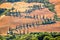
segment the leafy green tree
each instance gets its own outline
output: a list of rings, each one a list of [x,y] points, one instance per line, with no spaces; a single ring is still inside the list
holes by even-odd
[[[51,38],[48,40],[55,40],[55,38]]]
[[[7,39],[3,36],[0,36],[0,40],[5,40]]]
[[[60,32],[57,32],[56,35],[59,36],[60,36]]]
[[[35,34],[31,34],[31,36],[30,40],[38,40],[38,37],[37,36],[39,35]]]
[[[58,36],[54,39],[59,40],[60,40],[60,36]]]
[[[57,34],[57,32],[51,32],[50,35],[51,33],[52,37],[54,37],[55,38]]]
[[[46,36],[42,39],[45,40],[49,40],[51,38],[48,36]]]
[[[44,32],[43,35],[47,36],[52,37],[50,33],[48,32]]]

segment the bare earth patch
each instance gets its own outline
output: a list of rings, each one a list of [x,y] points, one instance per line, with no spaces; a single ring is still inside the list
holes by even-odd
[[[25,23],[27,21],[28,23],[34,20],[34,19],[31,20],[30,18],[28,21],[27,19],[21,18],[20,19],[16,17],[15,19],[14,17],[6,16],[4,17],[0,20],[0,34],[6,34],[9,29],[10,26],[11,28],[16,28],[16,25],[20,25],[20,21],[23,23]],[[60,32],[60,22],[57,22],[53,24],[46,24],[46,25],[35,26],[35,27],[29,28],[28,30],[29,30],[29,32]],[[22,19],[26,21],[23,21],[21,20]],[[18,21],[18,20],[20,20]],[[17,20],[17,21],[16,20]],[[29,20],[30,20],[30,21]]]

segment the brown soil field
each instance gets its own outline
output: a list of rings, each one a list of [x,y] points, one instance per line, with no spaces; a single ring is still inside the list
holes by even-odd
[[[55,5],[55,10],[57,14],[57,15],[60,19],[60,4],[56,4],[58,5]]]
[[[48,10],[50,9],[47,8],[42,9],[36,10],[31,12],[30,15],[32,16],[36,15],[43,16],[46,18],[53,18],[54,17],[54,13]]]
[[[1,19],[0,20],[0,34],[6,34],[9,29],[9,27],[12,28],[16,28],[16,27],[18,24],[19,26],[21,21],[21,24],[24,23],[30,23],[34,21],[35,22],[37,20],[31,19],[20,18],[20,19],[16,17],[14,18],[15,17],[6,16]],[[28,32],[60,32],[60,22],[57,22],[53,24],[49,24],[37,26],[27,29],[30,31]],[[24,28],[24,30],[25,30],[25,29]],[[22,29],[22,31],[23,31],[23,30]],[[33,30],[34,31],[32,31],[32,30]]]
[[[51,3],[55,5],[55,10],[57,14],[57,15],[60,19],[60,0],[49,0],[50,2]]]

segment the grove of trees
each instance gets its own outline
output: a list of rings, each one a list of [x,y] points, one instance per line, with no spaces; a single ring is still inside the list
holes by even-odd
[[[19,35],[17,34],[4,36],[0,36],[0,40],[60,40],[60,32],[39,32],[37,33],[36,31],[35,33],[31,33],[25,34],[21,35],[23,34]]]

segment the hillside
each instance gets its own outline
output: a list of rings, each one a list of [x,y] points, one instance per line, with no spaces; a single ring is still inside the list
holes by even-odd
[[[0,23],[0,35],[7,35],[7,33],[10,27],[11,29],[15,29],[16,28],[16,26],[18,26],[21,25],[22,23],[25,23],[26,24],[28,22],[28,23],[31,23],[33,20],[35,23],[36,21],[34,21],[34,19],[24,19],[24,18],[20,19],[19,18],[13,18],[13,17],[11,18],[11,17],[4,17]],[[47,24],[47,25],[32,26],[32,27],[30,27],[28,29],[26,28],[25,30],[24,27],[21,29],[21,33],[25,32],[25,33],[27,33],[27,30],[28,30],[28,33],[31,33],[31,32],[60,32],[60,22],[57,22],[53,24]],[[13,30],[13,32],[15,32],[15,33],[19,34],[20,32],[19,32],[19,29],[17,29],[17,31]],[[29,20],[31,20],[29,21]],[[32,30],[34,30],[32,31]],[[12,20],[12,21],[11,20]],[[18,20],[19,20],[19,21]],[[24,21],[23,21],[24,20]],[[21,23],[20,23],[21,22]],[[18,32],[17,31],[18,31]]]
[[[49,0],[49,3],[48,0],[44,1],[46,0],[41,1],[43,0],[39,1],[41,0],[36,1],[38,0],[33,0],[29,2],[29,0],[25,0],[24,2],[24,0],[21,2],[13,2],[13,3],[11,2],[7,2],[0,4],[0,9],[5,11],[1,12],[0,16],[1,14],[2,16],[0,18],[0,35],[5,35],[9,34],[13,35],[10,33],[17,34],[21,34],[19,33],[24,34],[25,34],[33,32],[60,32],[60,21],[56,21],[55,18],[55,13],[57,13],[57,16],[60,17],[60,13],[59,15],[60,11],[60,8],[59,10],[60,6],[60,1],[58,0],[59,1],[53,0]]]
[[[31,14],[29,14],[29,16],[32,16],[33,18],[25,18],[25,17],[14,17],[14,16],[5,16],[0,19],[0,31],[1,31],[1,34],[7,34],[8,31],[9,31],[9,28],[11,28],[11,29],[16,29],[17,26],[19,26],[19,27],[22,26],[22,28],[21,31],[23,34],[24,30],[25,30],[25,33],[27,33],[27,29],[29,31],[29,34],[30,32],[45,32],[45,31],[48,32],[49,31],[49,32],[59,32],[59,30],[60,28],[59,27],[60,25],[59,24],[60,24],[60,22],[57,22],[53,24],[46,24],[46,25],[44,25],[42,24],[42,21],[44,21],[44,19],[42,19],[44,14],[44,18],[46,19],[46,18],[49,18],[50,19],[51,18],[53,20],[54,19],[53,16],[54,16],[54,13],[48,10],[48,8],[40,9],[40,10],[35,10],[35,11],[31,12]],[[13,32],[15,32],[15,33],[19,33],[19,29],[17,29],[18,32],[16,32],[16,30],[13,30]],[[36,15],[40,15],[37,17],[37,19],[33,17],[34,15],[36,16]],[[27,28],[27,26],[26,26],[27,24],[31,25],[31,27],[29,26],[29,28]],[[36,21],[38,24],[36,24]],[[26,29],[24,29],[26,27]],[[3,32],[5,30],[5,32]],[[38,24],[40,24],[38,25]],[[47,20],[46,20],[47,21]],[[41,24],[42,24],[42,25]],[[5,29],[6,29],[6,30]],[[54,30],[53,29],[54,29]],[[32,31],[33,30],[33,31]]]

